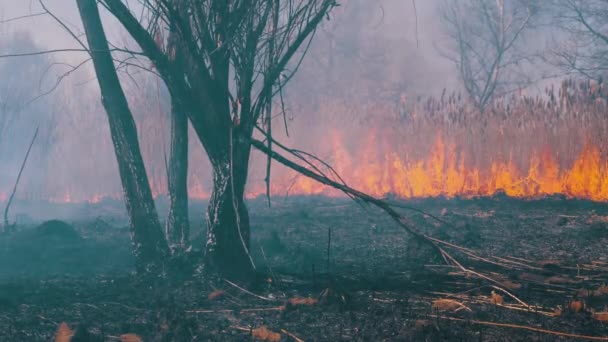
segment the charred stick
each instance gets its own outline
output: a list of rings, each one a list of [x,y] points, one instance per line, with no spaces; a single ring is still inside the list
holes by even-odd
[[[332,233],[331,226],[328,229],[328,234],[327,253],[327,270],[328,276],[330,273],[330,261],[331,243],[331,237]]]
[[[5,231],[9,226],[8,217],[8,213],[18,187],[22,173],[24,169],[30,153],[32,147],[37,137],[39,131],[39,127],[37,127],[31,141],[21,166],[15,183],[11,194],[6,205],[4,213],[4,221]]]

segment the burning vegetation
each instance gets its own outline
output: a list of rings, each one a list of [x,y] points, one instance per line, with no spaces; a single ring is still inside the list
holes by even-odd
[[[302,140],[303,132],[293,132],[291,137],[316,155],[322,156],[349,185],[375,196],[393,195],[400,198],[455,197],[469,198],[504,193],[508,196],[527,199],[553,195],[597,201],[608,201],[608,161],[603,142],[608,136],[608,126],[605,119],[608,96],[605,83],[569,80],[561,83],[560,88],[548,87],[541,95],[531,96],[520,93],[499,99],[483,114],[460,93],[445,94],[439,97],[419,98],[405,103],[377,105],[356,109],[336,105],[322,106],[321,111],[328,110],[330,117],[342,117],[348,110],[353,117],[376,117],[373,122],[360,119],[353,123],[331,125],[314,133],[320,137],[313,142]],[[341,192],[279,166],[272,177],[271,194],[276,196],[301,195],[344,196]],[[120,199],[120,192],[87,191],[87,186],[67,191],[57,188],[32,190],[25,179],[21,199],[45,199],[61,203],[84,202],[97,203],[104,199]],[[191,152],[187,194],[194,199],[209,199],[208,164],[199,154]],[[154,161],[154,150],[161,142],[148,140],[151,145],[142,151],[151,168],[150,185],[155,197],[167,195],[167,184],[162,165]],[[247,197],[253,198],[266,195],[263,179],[263,164],[259,154],[254,154],[247,189]],[[0,192],[0,199],[6,199],[6,192]]]
[[[604,83],[564,81],[559,89],[547,88],[545,94],[532,97],[520,94],[501,99],[485,112],[481,112],[459,94],[444,95],[439,98],[419,99],[413,104],[398,108],[383,107],[374,109],[386,113],[378,116],[386,118],[348,131],[330,130],[321,146],[330,146],[329,150],[320,152],[346,182],[356,188],[376,196],[391,194],[402,198],[491,196],[501,191],[511,197],[532,198],[554,195],[598,201],[608,200],[608,159],[602,144],[608,132],[605,116],[607,109],[608,92]],[[311,194],[340,195],[339,191],[307,179],[289,173],[275,177],[274,194]],[[263,189],[254,182],[253,187],[252,196],[263,194]]]
[[[608,261],[603,252],[608,233],[608,154],[604,147],[608,134],[608,88],[605,83],[608,43],[606,2],[558,0],[542,5],[534,1],[445,0],[439,5],[423,5],[424,19],[438,15],[444,35],[436,50],[453,68],[462,91],[420,92],[403,81],[416,67],[394,69],[402,57],[392,45],[395,39],[376,34],[370,19],[341,31],[334,17],[361,16],[370,9],[368,1],[328,0],[164,0],[160,1],[76,0],[74,10],[80,20],[77,29],[39,0],[40,13],[9,18],[0,24],[45,17],[57,24],[78,48],[2,53],[1,59],[27,58],[18,69],[39,73],[42,61],[67,68],[47,90],[27,101],[28,86],[17,76],[0,83],[0,159],[8,166],[0,171],[0,200],[5,206],[0,243],[0,305],[0,340],[108,341],[263,340],[502,340],[538,338],[608,340]],[[76,98],[60,82],[84,68],[90,83],[66,82],[100,99]],[[65,113],[56,121],[49,113],[34,127],[24,113],[27,107],[37,112],[53,105]],[[85,56],[78,64],[56,63],[42,56],[70,52]],[[111,21],[126,39],[123,46],[112,41]],[[17,150],[29,128],[34,133],[22,157]],[[552,39],[569,41],[545,50],[535,43]],[[419,49],[417,1],[412,1],[416,45]],[[52,105],[46,97],[56,90],[67,99]],[[15,41],[37,48],[30,36],[16,36]],[[99,117],[69,116],[83,108]],[[15,180],[6,186],[6,177],[18,163]],[[9,73],[13,64],[1,64],[0,71]],[[374,17],[384,22],[384,7]]]

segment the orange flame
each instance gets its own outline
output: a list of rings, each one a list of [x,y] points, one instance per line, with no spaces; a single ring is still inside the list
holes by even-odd
[[[371,129],[365,138],[361,140],[361,147],[350,151],[339,133],[334,131],[330,137],[331,154],[327,156],[319,156],[331,163],[336,172],[349,186],[378,197],[393,194],[402,198],[422,198],[443,196],[448,198],[489,196],[502,192],[509,196],[519,198],[537,198],[550,195],[561,194],[571,198],[580,198],[598,201],[608,201],[608,161],[602,158],[599,147],[589,143],[584,146],[570,165],[561,166],[555,153],[547,147],[537,153],[531,151],[527,167],[518,166],[511,154],[506,160],[497,159],[489,162],[486,167],[473,165],[474,155],[460,151],[455,143],[446,143],[442,135],[438,134],[428,153],[413,158],[411,152],[401,152],[398,145]],[[273,173],[271,188],[272,195],[323,195],[332,197],[343,196],[341,192],[292,171],[281,170]],[[107,198],[121,199],[122,193],[103,194],[97,193],[85,197],[77,192],[67,191],[60,195],[48,198],[51,202],[66,203],[86,202],[98,203]],[[192,199],[209,199],[210,188],[198,178],[192,177],[189,181],[189,194]],[[246,197],[253,198],[265,194],[265,185],[263,181],[250,180]],[[166,194],[166,184],[150,180],[154,198]],[[336,179],[336,175],[316,163],[321,170]],[[0,191],[0,201],[6,201],[6,195]]]
[[[590,144],[586,145],[570,167],[561,168],[559,164],[549,148],[538,154],[532,153],[527,170],[522,170],[511,159],[504,161],[493,161],[487,170],[476,167],[467,167],[466,155],[457,153],[456,145],[444,143],[442,136],[438,135],[427,157],[419,160],[415,160],[392,149],[390,144],[378,143],[374,133],[370,133],[366,140],[365,147],[355,154],[349,154],[343,147],[337,134],[333,139],[333,154],[332,158],[335,169],[350,186],[376,196],[383,196],[391,193],[403,198],[419,198],[443,196],[449,198],[457,196],[463,197],[490,196],[502,191],[508,196],[520,198],[536,198],[549,195],[562,194],[572,198],[582,198],[598,201],[608,201],[608,162],[601,159],[599,147]],[[276,179],[272,189],[275,194],[285,193],[288,188],[290,194],[308,195],[321,194],[332,196],[340,196],[340,192],[302,176],[291,179]],[[254,191],[250,191],[250,198],[265,192],[253,184]],[[378,146],[383,146],[384,154],[378,152]]]

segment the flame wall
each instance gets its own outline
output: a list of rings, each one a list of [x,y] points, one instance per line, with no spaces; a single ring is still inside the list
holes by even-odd
[[[313,153],[330,163],[349,185],[379,197],[391,193],[404,198],[443,196],[486,196],[501,191],[511,196],[528,198],[556,194],[601,201],[608,200],[608,160],[604,146],[608,132],[606,87],[588,83],[564,82],[559,89],[548,89],[542,96],[528,97],[521,94],[503,99],[483,113],[472,108],[460,95],[454,94],[431,98],[408,100],[405,96],[393,103],[344,102],[338,99],[307,107],[293,107],[294,118],[288,123],[291,130],[289,138],[282,129],[282,118],[276,118],[274,124],[278,139],[289,145]],[[55,141],[42,166],[39,159],[32,161],[26,169],[17,197],[21,199],[37,199],[61,202],[99,201],[105,197],[121,198],[121,189],[111,142],[103,109],[96,103],[89,106],[91,119],[57,126],[66,134],[55,133],[64,140]],[[161,101],[132,101],[140,133],[141,147],[154,195],[166,194],[166,179],[163,151],[167,151],[167,103]],[[340,196],[337,192],[273,163],[271,188],[273,196],[318,194]],[[202,148],[191,129],[189,189],[192,198],[207,198],[211,190],[211,173]],[[265,193],[265,157],[258,153],[253,153],[247,196],[254,197]],[[0,200],[4,200],[12,184],[5,180]],[[163,99],[157,94],[148,94],[149,98]],[[164,91],[151,86],[149,91]],[[19,167],[11,165],[15,175]]]
[[[510,196],[529,198],[557,194],[600,201],[608,200],[608,162],[603,144],[608,133],[606,116],[606,89],[596,84],[564,82],[559,90],[548,88],[543,96],[527,97],[522,94],[503,99],[484,113],[475,110],[455,94],[408,103],[405,99],[395,106],[374,107],[362,107],[369,120],[359,123],[336,123],[308,148],[329,160],[346,182],[359,189],[378,196],[391,193],[404,198],[444,196],[488,196],[502,191]],[[336,191],[287,171],[274,177],[274,193],[340,195]],[[262,193],[264,189],[254,183],[252,187],[252,195]]]

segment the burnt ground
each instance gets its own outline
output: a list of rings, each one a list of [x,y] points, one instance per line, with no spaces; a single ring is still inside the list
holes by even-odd
[[[126,221],[115,203],[104,203],[78,218],[39,226],[39,222],[21,222],[16,233],[0,237],[0,341],[52,341],[60,321],[77,330],[72,341],[111,341],[126,333],[138,334],[145,341],[252,341],[252,329],[263,326],[281,334],[281,340],[330,341],[350,340],[363,341],[542,341],[579,340],[528,329],[535,328],[579,335],[608,336],[608,327],[599,313],[607,311],[608,289],[601,285],[608,280],[608,208],[605,204],[559,198],[524,201],[497,196],[483,199],[435,199],[397,202],[424,210],[442,221],[403,208],[402,212],[420,228],[435,237],[468,248],[471,252],[446,246],[446,250],[469,269],[497,280],[496,284],[449,266],[430,248],[411,237],[379,210],[343,199],[315,198],[275,198],[270,209],[261,198],[249,203],[252,225],[252,249],[261,278],[251,284],[237,284],[195,276],[191,278],[154,280],[136,278],[133,272]],[[197,204],[194,218],[194,246],[202,246],[202,203]],[[305,304],[289,303],[292,298],[312,298]],[[494,323],[518,325],[514,327],[495,326]]]

